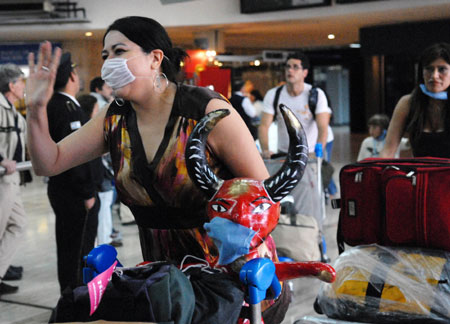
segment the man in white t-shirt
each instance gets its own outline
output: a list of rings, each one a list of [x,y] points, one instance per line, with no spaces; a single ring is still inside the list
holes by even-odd
[[[304,82],[304,80],[308,74],[309,62],[305,54],[298,52],[288,56],[285,66],[285,73],[286,83],[281,90],[278,101],[278,105],[281,103],[290,108],[300,121],[305,130],[309,147],[309,152],[313,154],[316,143],[322,143],[322,147],[325,148],[327,140],[327,133],[330,117],[332,112],[328,105],[326,97],[322,90],[318,88],[318,98],[315,110],[315,119],[308,105],[309,94],[312,86]],[[259,128],[259,137],[263,158],[268,158],[275,152],[270,152],[268,148],[268,130],[271,124],[274,120],[275,111],[273,106],[277,87],[269,90],[266,94],[264,100],[264,107]],[[289,143],[287,131],[281,115],[277,113],[276,118],[278,122],[278,152],[287,152]]]
[[[314,154],[316,143],[321,143],[324,151],[326,146],[329,122],[332,111],[329,107],[325,94],[321,89],[317,89],[317,102],[314,113],[311,111],[308,102],[312,86],[304,82],[308,73],[309,61],[305,54],[301,52],[297,52],[288,56],[284,69],[285,73],[286,84],[282,86],[277,102],[277,110],[279,104],[283,104],[292,110],[301,123],[305,131],[309,148],[310,158],[301,181],[291,193],[294,199],[294,208],[296,213],[314,217],[322,230],[323,218],[321,198],[318,186],[317,165]],[[275,114],[274,103],[278,87],[267,91],[264,100],[264,107],[258,132],[263,158],[268,159],[274,153],[269,150],[268,130],[273,121],[275,115],[278,127],[278,153],[288,152],[289,139],[285,124],[279,111]],[[322,239],[318,234],[318,244]],[[322,260],[327,257],[323,253]]]

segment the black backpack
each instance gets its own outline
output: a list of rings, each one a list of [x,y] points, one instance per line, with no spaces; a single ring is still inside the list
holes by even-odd
[[[317,106],[318,100],[318,87],[317,87],[313,85],[309,93],[308,104],[310,110],[312,114],[314,119],[315,119],[315,111]],[[276,90],[273,105],[274,111],[274,115],[273,119],[276,120],[276,118],[278,110],[278,103],[281,91],[284,85],[280,85]]]
[[[84,285],[73,289],[67,288],[63,291],[56,307],[53,311],[49,323],[64,322],[86,322],[98,320],[112,321],[163,322],[178,324],[191,324],[194,313],[196,298],[191,283],[185,274],[175,266],[167,262],[155,262],[140,267],[124,268],[119,269],[114,272],[106,288],[97,310],[90,317],[90,300],[88,287]]]
[[[223,273],[215,269],[195,267],[188,268],[183,272],[168,262],[160,261],[137,267],[116,269],[109,282],[97,310],[90,316],[90,305],[89,288],[85,285],[72,289],[67,287],[63,292],[50,318],[50,323],[74,322],[88,322],[98,320],[132,322],[154,322],[172,324],[199,324],[208,323],[235,324],[239,318],[244,299],[244,293],[241,283],[228,273]]]

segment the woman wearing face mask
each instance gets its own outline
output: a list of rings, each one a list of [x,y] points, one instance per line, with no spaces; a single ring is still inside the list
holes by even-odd
[[[387,133],[385,145],[379,157],[393,158],[405,132],[409,133],[410,143],[414,157],[430,156],[450,158],[450,105],[447,98],[450,84],[450,44],[444,43],[438,43],[427,48],[421,55],[419,62],[420,75],[418,79],[423,81],[414,89],[412,93],[401,98],[395,108]]]
[[[54,143],[48,134],[45,107],[50,95],[61,51],[57,48],[52,56],[49,42],[42,44],[36,66],[32,54],[29,59],[31,75],[27,82],[27,97],[30,151],[35,172],[41,175],[53,175],[100,156],[109,150],[113,163],[117,190],[121,201],[130,207],[138,225],[143,256],[146,261],[167,260],[180,264],[186,255],[194,255],[214,265],[217,261],[217,249],[202,227],[206,220],[206,198],[194,185],[187,174],[184,158],[185,144],[196,123],[207,113],[222,108],[229,109],[232,113],[218,124],[207,138],[207,155],[209,164],[221,178],[240,177],[264,179],[269,176],[251,135],[243,121],[222,95],[204,88],[177,84],[174,80],[186,53],[180,49],[174,48],[164,28],[154,20],[142,17],[125,17],[114,22],[107,30],[104,37],[102,77],[113,89],[117,100],[111,103],[108,109],[104,109],[83,127],[58,143]],[[264,250],[265,255],[277,259],[273,244],[268,243]],[[281,320],[269,320],[269,324],[281,322]]]

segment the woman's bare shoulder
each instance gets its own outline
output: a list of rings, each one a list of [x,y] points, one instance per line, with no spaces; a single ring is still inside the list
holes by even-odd
[[[205,113],[208,113],[215,110],[220,109],[227,109],[232,108],[231,104],[227,101],[223,99],[215,98],[214,98],[210,100],[206,108]]]
[[[407,94],[403,96],[399,99],[399,100],[398,104],[406,105],[410,105],[409,104],[411,100],[412,94]]]
[[[395,112],[403,114],[408,114],[410,110],[411,96],[411,94],[407,94],[407,95],[402,96],[399,100],[395,108]]]

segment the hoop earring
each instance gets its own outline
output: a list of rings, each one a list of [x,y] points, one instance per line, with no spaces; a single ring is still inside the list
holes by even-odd
[[[155,77],[153,84],[154,90],[159,93],[161,93],[165,91],[169,85],[169,82],[167,77],[164,73],[160,73],[159,75]]]
[[[120,107],[124,105],[125,102],[124,99],[120,98],[115,98],[114,100],[119,107],[120,105]]]

